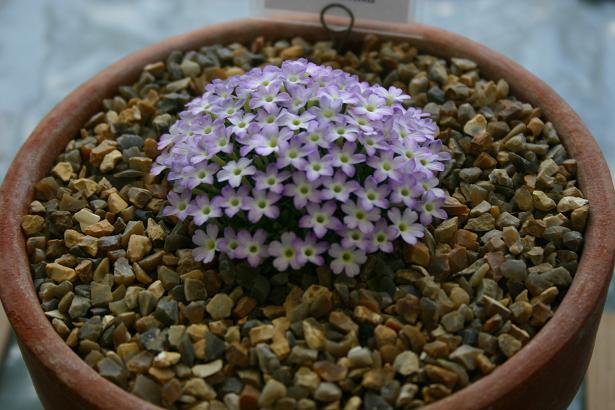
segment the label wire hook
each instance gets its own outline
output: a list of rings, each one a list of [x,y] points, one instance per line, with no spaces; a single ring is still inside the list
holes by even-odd
[[[350,35],[355,22],[354,13],[345,5],[337,3],[332,3],[322,8],[320,15],[320,21],[323,27],[329,34],[338,52],[341,52]],[[327,12],[332,9],[341,9],[349,16],[349,23],[346,27],[336,28],[331,27],[326,21],[325,16]]]

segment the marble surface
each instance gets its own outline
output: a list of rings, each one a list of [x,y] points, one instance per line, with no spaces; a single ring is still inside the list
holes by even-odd
[[[248,0],[184,0],[180,1],[156,0],[1,0],[0,5],[0,113],[0,179],[3,178],[10,161],[39,120],[71,90],[112,62],[131,52],[170,36],[217,22],[249,16],[252,10]],[[615,116],[611,115],[615,88],[615,3],[611,1],[550,0],[455,0],[416,0],[416,20],[463,34],[496,50],[515,60],[552,86],[579,114],[598,141],[611,168],[615,170]],[[22,361],[18,348],[13,341],[0,371],[0,409],[31,410],[41,408]],[[615,287],[612,283],[607,308],[615,311]],[[569,409],[582,410],[582,392]]]

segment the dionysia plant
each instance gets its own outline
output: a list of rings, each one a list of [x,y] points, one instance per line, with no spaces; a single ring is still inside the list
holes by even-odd
[[[357,275],[368,254],[378,251],[390,253],[397,237],[411,245],[424,235],[424,228],[435,218],[446,218],[441,208],[445,195],[437,186],[436,172],[442,170],[449,154],[441,150],[441,141],[435,139],[436,127],[423,111],[403,106],[411,98],[395,87],[372,86],[342,71],[299,60],[284,62],[281,67],[270,66],[209,84],[201,97],[190,102],[180,118],[159,141],[161,152],[152,170],[155,175],[164,172],[173,184],[164,213],[182,220],[190,218],[198,228],[193,237],[195,259],[210,262],[218,250],[235,259],[245,259],[253,267],[271,259],[276,270],[298,269],[307,264],[321,265],[328,263],[335,274]]]

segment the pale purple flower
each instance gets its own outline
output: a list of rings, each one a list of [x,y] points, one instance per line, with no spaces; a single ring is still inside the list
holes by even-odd
[[[196,164],[205,162],[212,158],[213,154],[212,143],[214,137],[213,135],[209,138],[202,136],[196,136],[191,138],[191,142],[190,147],[192,148],[188,152],[190,156],[190,164]],[[177,142],[174,148],[180,146]]]
[[[412,209],[416,209],[417,199],[421,196],[424,191],[421,185],[417,181],[416,177],[413,175],[405,175],[401,181],[395,183],[389,198],[392,203],[397,204],[402,204]]]
[[[270,111],[263,109],[258,109],[256,117],[253,123],[257,128],[263,129],[267,127],[276,127],[276,128],[280,126],[279,121],[283,111],[279,108],[275,107]]]
[[[425,225],[430,224],[433,220],[433,218],[446,219],[446,213],[441,207],[444,202],[445,197],[441,194],[439,195],[433,191],[427,191],[423,196],[421,200],[420,218],[420,222]]]
[[[229,217],[233,217],[235,215],[241,210],[247,210],[249,194],[249,188],[246,186],[241,186],[236,190],[229,186],[224,186],[221,191],[221,196],[216,197],[213,202],[218,206],[224,209],[224,213]]]
[[[242,138],[238,138],[237,141],[240,145],[240,155],[243,157],[247,157],[253,151],[258,147],[262,146],[264,139],[261,134],[257,133],[258,134],[247,135]],[[277,130],[277,126],[273,126],[273,130]],[[271,128],[268,128],[269,131]]]
[[[200,229],[196,230],[192,238],[193,242],[197,247],[192,250],[192,254],[195,260],[204,263],[208,263],[212,261],[218,248],[219,241],[218,236],[219,229],[217,225],[213,224],[208,224],[205,231]]]
[[[299,240],[297,247],[297,261],[301,267],[303,265],[310,262],[318,266],[324,265],[324,259],[322,255],[329,246],[324,242],[318,242],[315,235],[313,233],[309,232],[304,240]]]
[[[383,98],[384,98],[386,105],[391,106],[395,104],[401,104],[406,101],[408,101],[412,98],[409,95],[403,94],[403,90],[393,86],[391,86],[388,90],[383,87],[375,87],[375,94]]]
[[[208,112],[212,108],[212,103],[210,99],[204,96],[202,97],[198,97],[191,101],[186,105],[189,112],[195,115]]]
[[[299,269],[303,264],[299,262],[298,255],[298,251],[300,242],[294,233],[290,232],[286,232],[281,235],[280,241],[272,241],[268,247],[268,252],[270,256],[274,257],[273,264],[278,271],[283,271],[287,270],[289,266],[293,269]]]
[[[221,152],[228,154],[232,152],[234,147],[230,140],[232,133],[231,129],[221,129],[216,138],[214,142],[210,146],[210,153],[215,155]]]
[[[433,155],[434,161],[440,162],[439,168],[431,168],[427,167],[428,169],[432,169],[438,171],[442,171],[444,168],[444,164],[441,162],[449,161],[452,157],[450,152],[443,150],[443,144],[442,140],[438,140],[430,141],[426,143],[429,149]]]
[[[357,228],[364,233],[370,233],[373,228],[373,222],[377,221],[380,217],[380,213],[376,208],[369,210],[369,211],[358,205],[353,201],[349,201],[341,206],[342,210],[345,214],[343,221],[348,228]]]
[[[246,158],[241,158],[237,161],[231,161],[226,164],[217,174],[217,178],[219,182],[228,181],[229,185],[233,187],[238,187],[241,183],[242,177],[252,175],[257,171],[255,167],[251,165],[252,161]]]
[[[341,238],[342,236],[341,243],[342,247],[347,248],[357,248],[362,250],[367,251],[369,244],[368,235],[359,230],[360,229],[354,229],[344,229],[340,232]]]
[[[400,141],[392,146],[392,150],[396,153],[404,158],[408,162],[413,160],[417,154],[418,151],[421,150],[421,146],[419,144],[415,139],[407,138]]]
[[[417,168],[426,173],[425,170],[432,171],[440,171],[444,170],[444,164],[439,161],[439,155],[434,153],[430,150],[427,147],[418,151],[415,158],[416,162],[415,163]]]
[[[307,104],[311,97],[312,93],[310,89],[306,88],[302,85],[292,84],[287,87],[287,91],[290,97],[290,101],[286,105],[290,112],[295,113],[304,108]],[[313,114],[311,118],[314,118]]]
[[[401,236],[405,242],[412,245],[416,244],[418,238],[424,237],[424,226],[416,222],[418,218],[417,213],[411,210],[406,208],[402,214],[399,208],[393,208],[388,211],[388,217],[392,224],[395,233],[395,237]]]
[[[159,175],[163,172],[169,168],[169,167],[166,163],[166,158],[162,157],[163,156],[158,156],[154,161],[150,170],[150,173],[155,176]]]
[[[313,151],[308,157],[305,164],[303,164],[300,170],[305,172],[306,176],[309,181],[314,181],[322,177],[327,176],[333,176],[333,169],[330,162],[330,159],[326,157],[321,157],[317,151]]]
[[[226,227],[224,231],[223,237],[219,239],[218,246],[219,250],[224,253],[230,258],[236,258],[236,253],[240,246],[240,243],[238,239],[234,229],[230,227]]]
[[[211,111],[219,117],[222,118],[227,118],[232,117],[238,113],[241,109],[243,102],[229,98],[220,103],[219,105],[212,105]]]
[[[200,194],[202,195],[197,195],[190,205],[189,208],[189,215],[193,217],[193,222],[198,226],[202,225],[210,219],[215,218],[222,216],[222,211],[220,207],[210,202],[209,197],[204,194]]]
[[[355,173],[355,169],[354,165],[365,161],[365,155],[356,152],[357,146],[351,142],[346,142],[341,148],[336,144],[325,157],[333,167],[340,168],[347,176],[352,177]]]
[[[293,183],[290,183],[285,186],[284,195],[293,198],[293,203],[296,208],[304,208],[308,202],[320,202],[320,194],[317,189],[320,184],[320,181],[309,181],[306,177],[304,173],[299,172],[295,172],[292,176]]]
[[[377,151],[382,150],[388,150],[390,149],[383,136],[379,134],[361,134],[359,137],[359,141],[362,145],[368,157],[369,156],[373,156]]]
[[[354,180],[347,180],[346,176],[341,171],[337,171],[332,177],[323,178],[322,183],[323,187],[320,192],[320,195],[323,200],[337,199],[336,200],[343,203],[348,201],[350,194],[355,192],[361,189],[360,184]]]
[[[306,111],[299,115],[286,111],[281,115],[280,120],[280,124],[289,128],[289,129],[294,131],[303,129],[307,129],[314,118],[314,115]]]
[[[399,170],[402,168],[404,160],[399,156],[394,156],[393,151],[386,151],[377,156],[372,156],[367,160],[367,164],[375,170],[373,176],[377,182],[381,182],[390,178],[396,181],[398,181],[401,177]]]
[[[157,145],[158,150],[163,150],[177,142],[177,139],[182,135],[180,134],[176,134],[166,133],[161,135]]]
[[[438,179],[431,174],[429,174],[429,176],[421,178],[420,181],[420,185],[425,193],[426,192],[427,192],[435,190],[439,183]],[[415,175],[418,179],[421,175],[426,176],[423,174],[415,174]],[[441,195],[436,195],[439,196],[443,196]]]
[[[279,215],[279,208],[274,204],[280,199],[280,195],[274,193],[255,190],[252,197],[247,198],[246,203],[246,208],[248,211],[248,218],[250,222],[255,223],[265,216],[271,219],[276,219]]]
[[[276,164],[279,169],[291,165],[297,169],[302,169],[307,163],[305,157],[315,150],[314,147],[310,147],[301,143],[296,137],[287,142],[285,141],[281,142]]]
[[[388,184],[381,184],[380,186],[373,176],[368,176],[364,182],[364,186],[357,191],[356,194],[359,203],[362,208],[369,211],[376,207],[386,209],[389,204],[388,197],[390,190]]]
[[[267,236],[266,232],[262,229],[257,229],[253,236],[246,230],[238,231],[237,238],[239,245],[235,252],[235,256],[240,259],[247,259],[248,263],[253,267],[258,266],[262,260],[267,254],[267,247],[265,243]]]
[[[325,236],[325,235],[329,229],[334,230],[334,231],[340,229],[342,225],[338,218],[333,215],[337,208],[336,204],[330,200],[321,205],[314,203],[307,204],[307,214],[302,217],[299,221],[299,226],[303,228],[311,228],[315,234],[319,239]]]
[[[358,102],[358,98],[355,94],[357,93],[348,92],[347,89],[348,88],[346,84],[342,84],[343,81],[337,81],[333,80],[331,83],[325,84],[318,90],[318,97],[327,96],[333,100],[340,100],[344,104],[354,105]],[[337,78],[341,80],[341,77]]]
[[[251,113],[242,113],[244,114],[239,114],[227,119],[232,124],[228,129],[238,137],[242,137],[248,133],[250,126],[257,125],[252,122],[255,117],[255,115]]]
[[[341,114],[341,111],[343,103],[340,99],[333,99],[327,95],[323,95],[318,98],[319,105],[310,108],[309,111],[315,116],[319,123],[340,123],[344,121],[344,115]]]
[[[358,133],[359,135],[359,130],[356,126],[349,124],[344,125],[338,125],[332,128],[331,132],[333,137],[332,139],[336,140],[341,138],[347,141],[354,142],[357,138]]]
[[[268,190],[277,194],[282,194],[284,190],[284,186],[283,182],[290,177],[290,172],[286,171],[278,172],[278,167],[274,164],[269,164],[265,172],[257,172],[253,177],[256,183],[255,187],[257,191],[258,190]]]
[[[343,272],[350,277],[357,276],[360,272],[360,267],[367,259],[367,258],[364,252],[358,249],[348,249],[340,247],[338,244],[333,244],[329,250],[329,254],[333,259],[331,265],[331,269],[335,274],[339,274]]]
[[[376,133],[376,128],[380,129],[382,122],[375,123],[371,121],[364,117],[358,116],[352,113],[350,113],[349,117],[346,119],[347,123],[358,128],[361,132],[358,137],[359,139],[364,135],[372,135]]]
[[[393,245],[392,241],[396,238],[397,232],[395,228],[389,225],[383,220],[379,220],[375,225],[374,229],[371,233],[367,251],[369,253],[373,253],[377,251],[381,251],[387,253],[391,253],[393,250]]]
[[[301,60],[297,61],[288,60],[283,63],[281,67],[282,71],[286,78],[285,79],[287,83],[294,84],[303,83],[305,80],[306,67],[305,60]]]
[[[408,126],[409,136],[420,142],[424,142],[428,140],[434,140],[437,133],[437,125],[429,118],[429,114],[413,107],[409,107],[403,115],[404,119]]]
[[[235,89],[235,84],[232,80],[230,81],[223,81],[220,79],[214,79],[211,83],[206,86],[206,91],[216,96],[220,100],[226,100],[230,98],[233,93]]]
[[[363,116],[372,121],[377,120],[381,120],[385,117],[391,115],[393,111],[391,107],[386,105],[384,99],[375,94],[371,94],[368,98],[363,98],[357,107],[352,109],[353,113]]]
[[[333,73],[333,68],[330,66],[326,66],[318,65],[312,62],[308,62],[304,59],[299,59],[300,62],[306,63],[305,74],[311,76],[316,81],[325,80],[329,78]],[[328,84],[326,82],[322,83],[321,81],[320,86],[323,87]]]
[[[308,126],[307,130],[302,132],[296,136],[299,138],[305,143],[305,145],[314,149],[318,147],[325,149],[329,149],[331,145],[331,141],[332,131],[331,133],[332,126],[326,123],[322,124],[315,121],[312,121]]]
[[[390,134],[393,138],[394,141],[397,140],[396,142],[401,142],[408,139],[414,142],[417,139],[412,138],[408,138],[410,131],[408,128],[408,124],[397,117],[393,117],[388,123],[390,126]]]
[[[279,106],[279,104],[288,102],[290,100],[290,96],[285,92],[280,93],[280,88],[277,83],[273,83],[267,86],[259,87],[254,94],[253,94],[249,104],[251,109],[256,109],[261,107],[269,111]]]
[[[175,192],[170,191],[167,198],[169,205],[163,209],[163,215],[168,216],[175,215],[178,219],[183,220],[188,217],[190,210],[190,202],[192,198],[192,195],[190,191],[186,191],[179,194]]]
[[[274,83],[279,86],[281,82],[279,73],[277,67],[267,66],[261,70],[263,71],[258,71],[261,69],[255,68],[254,73],[259,75],[257,75],[248,79],[246,86],[251,89],[256,89],[260,86],[266,87]]]
[[[279,152],[280,144],[283,144],[291,138],[294,134],[287,128],[277,129],[277,127],[266,127],[258,134],[251,136],[251,144],[255,147],[254,149],[257,154],[264,156]]]
[[[211,185],[214,183],[214,176],[220,167],[217,164],[204,162],[192,166],[188,166],[183,168],[181,173],[182,175],[178,182],[179,186],[187,190],[191,190],[202,184]]]
[[[186,131],[187,134],[193,133],[195,135],[193,136],[209,139],[213,138],[219,131],[224,129],[225,121],[220,118],[214,119],[209,115],[207,115],[194,120],[190,125],[190,132]]]

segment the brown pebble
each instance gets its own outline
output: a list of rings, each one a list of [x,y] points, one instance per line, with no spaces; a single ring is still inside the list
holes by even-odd
[[[242,296],[237,302],[233,310],[233,316],[239,319],[244,317],[248,315],[257,305],[256,300],[252,298],[247,296]]]
[[[354,318],[360,322],[368,322],[375,325],[382,323],[383,319],[381,315],[369,309],[364,306],[356,306],[353,312]]]
[[[89,226],[82,231],[86,234],[98,238],[111,235],[114,231],[114,227],[106,218],[100,221]]]
[[[51,173],[65,182],[68,182],[73,174],[72,165],[68,162],[59,162],[52,168]]]
[[[242,390],[240,394],[239,402],[241,410],[258,410],[259,406],[258,401],[260,393],[253,387],[249,385],[245,385]]]
[[[363,376],[361,384],[365,388],[373,390],[380,390],[385,384],[393,379],[394,375],[393,369],[389,368],[377,368],[368,370]]]
[[[445,385],[449,388],[453,388],[458,381],[459,377],[456,373],[438,366],[427,364],[425,368],[426,375],[433,381],[437,383],[441,383]]]
[[[65,281],[74,281],[78,275],[74,269],[61,265],[57,263],[49,263],[45,266],[48,277],[57,283]]]
[[[431,256],[428,247],[422,242],[418,242],[414,245],[410,245],[404,244],[403,251],[404,251],[403,255],[406,262],[408,263],[415,264],[426,267],[429,266]]]
[[[318,361],[313,364],[313,368],[320,377],[325,380],[329,382],[339,382],[345,379],[348,372],[348,369],[344,366],[334,363],[327,361]]]
[[[382,325],[377,325],[374,331],[374,335],[376,342],[377,346],[380,347],[390,344],[395,344],[396,340],[397,340],[397,336],[396,332],[392,329],[386,326]]]
[[[38,215],[23,215],[21,223],[21,227],[26,235],[29,236],[33,235],[37,233],[41,233],[45,230],[46,223],[44,218]]]
[[[255,345],[262,342],[265,342],[272,339],[274,334],[274,329],[273,325],[261,325],[250,329],[249,335],[251,344]]]
[[[150,252],[152,248],[152,244],[149,238],[145,236],[141,235],[131,235],[129,239],[127,250],[127,255],[128,259],[132,262],[136,262],[141,260],[146,255]]]
[[[354,323],[350,317],[342,311],[332,311],[329,316],[329,322],[336,327],[342,331],[347,332],[358,331],[359,327],[356,323]]]
[[[110,212],[116,214],[120,212],[128,207],[128,203],[121,198],[119,194],[115,193],[111,193],[113,194],[110,194],[107,200],[109,209]]]
[[[522,343],[509,334],[504,333],[498,336],[498,345],[500,349],[507,357],[511,357],[513,355],[522,347]]]

